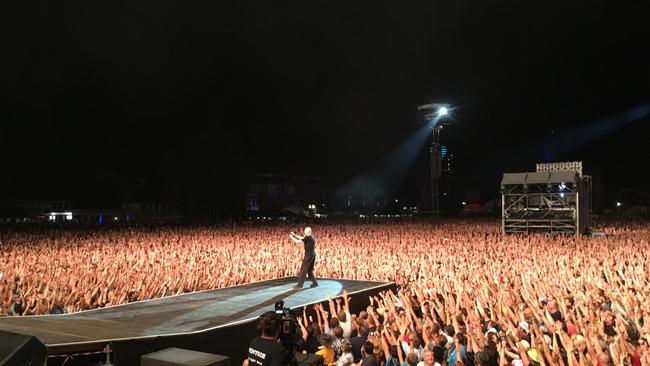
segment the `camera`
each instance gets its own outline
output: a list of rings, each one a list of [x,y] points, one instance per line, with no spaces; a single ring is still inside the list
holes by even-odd
[[[283,302],[282,300],[275,303],[275,310],[276,316],[283,317],[286,312],[290,312],[290,309],[286,308],[284,308],[284,300]]]
[[[298,343],[301,339],[302,336],[299,327],[296,314],[292,313],[292,310],[284,307],[284,301],[281,300],[275,303],[275,314],[280,323],[280,330],[279,339],[283,346],[286,352],[285,359],[286,360],[285,364],[292,365],[296,365],[295,353],[297,349]]]

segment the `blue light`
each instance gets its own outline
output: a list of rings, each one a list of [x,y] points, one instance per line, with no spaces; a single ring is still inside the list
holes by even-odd
[[[447,146],[445,145],[441,145],[441,152],[442,158],[446,158],[445,157],[447,154]]]
[[[448,114],[448,108],[443,106],[444,107],[440,107],[438,111],[438,115],[440,116],[444,116]]]

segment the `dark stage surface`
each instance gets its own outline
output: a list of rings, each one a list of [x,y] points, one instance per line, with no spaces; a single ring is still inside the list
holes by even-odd
[[[211,330],[250,322],[266,311],[272,310],[276,301],[284,300],[287,308],[295,308],[324,301],[328,295],[335,297],[342,294],[346,289],[354,300],[354,293],[361,293],[376,292],[389,288],[393,284],[374,282],[331,279],[319,279],[319,287],[309,289],[310,281],[306,282],[302,290],[292,290],[297,280],[290,277],[247,284],[228,288],[205,291],[122,305],[72,314],[58,315],[0,318],[0,330],[35,336],[48,346],[48,354],[95,349],[99,345],[121,340],[144,339],[162,336],[178,336],[205,332]]]

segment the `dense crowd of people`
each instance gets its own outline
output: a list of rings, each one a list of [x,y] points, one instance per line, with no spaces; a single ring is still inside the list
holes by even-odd
[[[397,282],[399,291],[368,299],[368,309],[358,314],[350,314],[346,296],[332,300],[329,306],[315,309],[316,318],[301,318],[306,350],[322,354],[329,365],[347,366],[355,362],[367,366],[417,366],[478,364],[483,365],[579,365],[650,364],[650,277],[650,225],[641,222],[621,223],[602,227],[608,236],[601,238],[538,235],[502,236],[497,221],[451,221],[436,223],[421,221],[313,225],[317,243],[316,276]],[[105,231],[10,232],[0,234],[0,312],[5,315],[60,314],[298,274],[302,251],[287,236],[298,225],[280,224],[192,228],[120,229]]]

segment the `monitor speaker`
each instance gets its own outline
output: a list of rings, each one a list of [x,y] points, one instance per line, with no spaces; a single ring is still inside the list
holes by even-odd
[[[230,366],[230,358],[226,356],[212,354],[171,347],[157,352],[155,352],[141,356],[141,366]]]
[[[298,362],[298,366],[323,366],[324,361],[322,357],[314,354],[296,353],[295,356],[296,361]]]
[[[47,350],[46,346],[39,340],[36,337],[8,332],[4,331],[0,331],[0,366],[8,365],[15,366],[41,366],[45,365]]]

